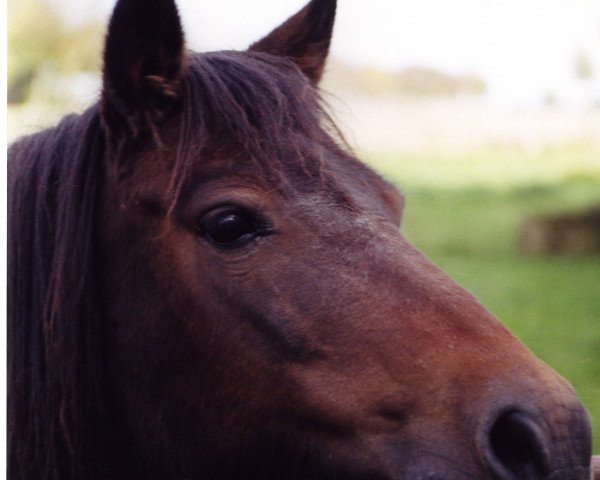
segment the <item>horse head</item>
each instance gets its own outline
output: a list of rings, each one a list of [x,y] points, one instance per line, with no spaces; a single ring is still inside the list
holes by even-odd
[[[589,421],[570,384],[540,361],[472,296],[443,273],[405,239],[399,229],[404,202],[401,192],[359,161],[346,146],[320,104],[318,85],[328,53],[336,9],[334,0],[315,0],[246,51],[197,54],[186,50],[178,13],[172,0],[118,0],[109,28],[105,48],[103,93],[97,112],[103,137],[93,229],[102,335],[103,392],[108,430],[103,463],[114,478],[269,479],[408,479],[589,480],[591,450]]]

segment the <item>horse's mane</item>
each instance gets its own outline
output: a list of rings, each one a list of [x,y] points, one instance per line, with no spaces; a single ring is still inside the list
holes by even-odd
[[[111,441],[108,432],[116,426],[104,426],[108,405],[103,368],[103,329],[95,250],[95,227],[99,188],[103,180],[105,159],[118,159],[124,155],[102,128],[101,102],[80,115],[67,116],[57,127],[19,140],[9,148],[8,351],[8,396],[9,472],[12,479],[109,478],[111,459],[102,457]],[[317,91],[291,61],[259,53],[222,52],[202,55],[190,54],[182,84],[183,100],[180,107],[178,148],[174,160],[172,183],[173,193],[177,197],[189,166],[189,158],[197,158],[202,148],[214,148],[214,142],[219,140],[236,145],[248,153],[265,175],[273,175],[294,169],[311,178],[322,178],[322,150],[337,145],[330,136],[337,131],[320,105]],[[305,159],[309,144],[317,161]],[[162,141],[155,137],[158,149]]]
[[[81,115],[67,117],[55,128],[22,139],[9,148],[8,331],[8,455],[10,478],[68,479],[82,473],[75,470],[76,466],[86,463],[84,443],[90,439],[88,432],[93,431],[101,396],[100,327],[96,298],[94,258],[94,216],[103,148],[103,140],[97,108],[92,108]]]

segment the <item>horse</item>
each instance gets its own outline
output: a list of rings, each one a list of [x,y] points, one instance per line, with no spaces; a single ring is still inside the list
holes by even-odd
[[[382,480],[590,480],[591,437],[589,420],[572,387],[526,348],[471,295],[444,274],[402,236],[399,228],[405,199],[397,189],[358,160],[327,113],[318,88],[329,50],[336,8],[335,0],[314,0],[247,50],[196,54],[188,50],[174,0],[119,0],[110,19],[103,57],[102,88],[98,102],[80,114],[67,116],[55,127],[21,139],[9,147],[8,382],[8,471],[10,479],[308,480],[313,479]]]

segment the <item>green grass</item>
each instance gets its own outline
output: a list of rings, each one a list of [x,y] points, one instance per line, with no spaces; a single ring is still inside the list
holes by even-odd
[[[402,228],[406,236],[444,270],[474,294],[543,360],[549,364],[573,384],[592,417],[595,452],[600,453],[600,256],[574,257],[524,256],[516,250],[516,241],[519,224],[531,214],[582,209],[600,203],[600,153],[595,149],[584,146],[567,146],[560,149],[534,154],[516,151],[510,156],[507,150],[475,153],[461,158],[444,158],[440,155],[389,155],[371,156],[370,163],[387,177],[401,186],[406,196],[406,205]],[[494,178],[486,177],[491,157],[495,160],[509,159],[506,173],[497,165]],[[460,178],[452,175],[445,184],[443,177],[453,170],[450,166],[454,160],[466,171]],[[555,173],[535,174],[535,165],[542,165],[545,157]],[[510,169],[521,162],[519,182]],[[401,181],[403,172],[409,172],[408,180]],[[431,180],[425,174],[429,168],[433,172]],[[561,151],[567,157],[559,164]]]

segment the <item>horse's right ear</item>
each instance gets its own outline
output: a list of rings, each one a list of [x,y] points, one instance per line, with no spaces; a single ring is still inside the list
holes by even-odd
[[[291,17],[265,37],[251,45],[249,50],[267,53],[288,58],[294,61],[305,75],[316,85],[321,78],[329,51],[336,12],[336,0],[311,0],[304,8]]]
[[[176,107],[180,99],[181,83],[185,62],[184,37],[178,12],[174,0],[119,0],[114,10],[108,29],[104,54],[102,108],[104,122],[114,135],[120,136],[125,135],[135,136],[148,127],[152,128]]]

